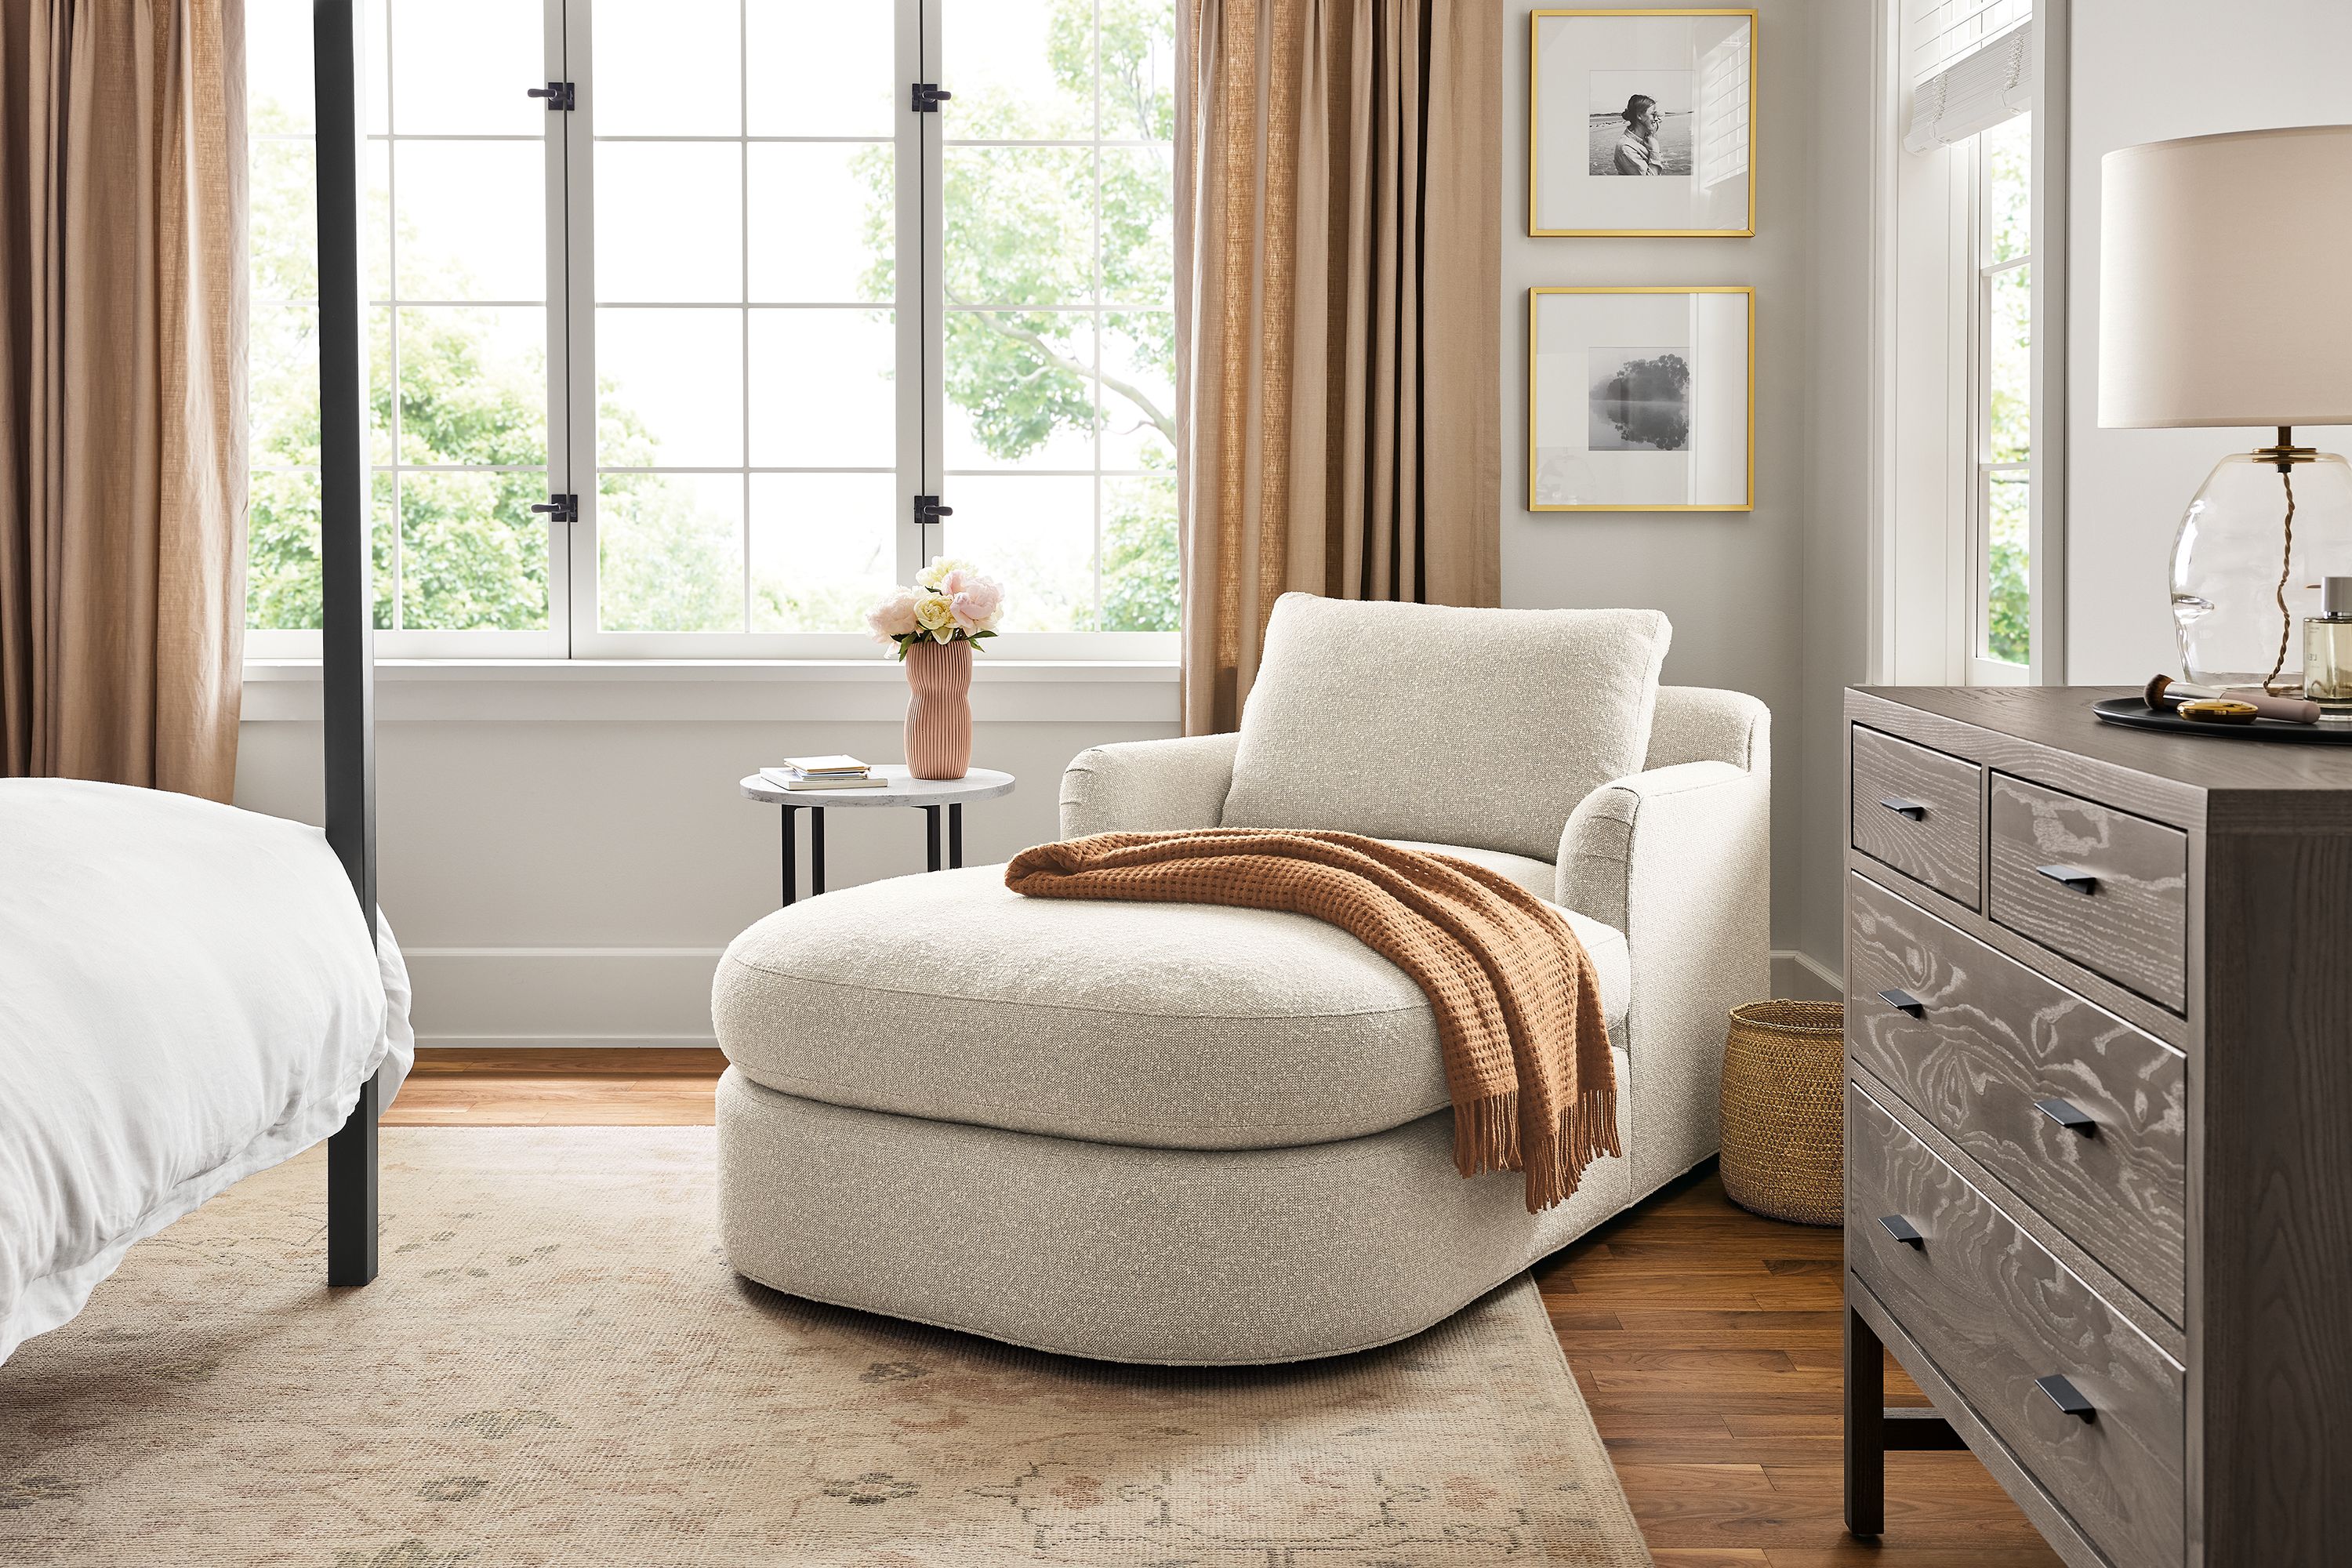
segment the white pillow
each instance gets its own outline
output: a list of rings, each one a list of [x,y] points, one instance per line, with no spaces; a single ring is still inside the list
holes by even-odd
[[[1568,816],[1597,786],[1643,770],[1670,622],[1657,610],[1509,610],[1334,600],[1289,593],[1276,604],[1257,676],[1246,700],[1223,824],[1231,826],[1319,828],[1488,848],[1553,861]]]

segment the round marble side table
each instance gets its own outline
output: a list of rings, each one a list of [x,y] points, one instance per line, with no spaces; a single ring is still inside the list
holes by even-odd
[[[884,787],[815,791],[790,791],[757,773],[742,778],[739,787],[745,797],[782,806],[782,904],[792,905],[797,897],[797,816],[806,807],[812,816],[810,897],[824,890],[824,813],[829,808],[915,807],[923,810],[927,816],[928,871],[942,869],[941,810],[947,814],[946,868],[960,868],[962,863],[962,804],[1006,795],[1016,783],[1013,774],[977,767],[957,780],[914,779],[903,764],[876,765],[872,773],[888,781]]]

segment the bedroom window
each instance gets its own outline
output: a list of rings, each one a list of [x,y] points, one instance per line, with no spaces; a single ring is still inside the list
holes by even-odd
[[[2022,682],[2031,661],[2032,560],[2032,342],[2031,217],[2032,120],[2021,114],[1975,137],[1972,237],[1977,272],[1971,314],[1972,374],[1971,411],[1975,419],[1974,492],[1969,509],[1968,634],[1971,684]]]
[[[2044,413],[2063,406],[2063,356],[2037,352],[2063,336],[2063,70],[2067,0],[1903,0],[1885,59],[1884,111],[1892,123],[1881,176],[1892,219],[1880,237],[1882,373],[1879,611],[1873,677],[1905,683],[1998,685],[2063,679],[2063,433]]]
[[[969,556],[1006,581],[1014,596],[1002,654],[1172,658],[1176,609],[1172,340],[1172,0],[379,0],[369,6],[370,317],[379,652],[386,657],[865,657],[864,607],[937,553]],[[315,231],[307,4],[251,0],[253,335],[247,648],[258,657],[308,653],[318,620]],[[941,113],[913,111],[913,82],[947,89]],[[568,111],[524,92],[570,81]],[[916,497],[937,497],[950,515],[919,521]]]

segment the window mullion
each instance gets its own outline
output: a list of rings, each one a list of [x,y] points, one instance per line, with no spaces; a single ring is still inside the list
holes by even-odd
[[[572,447],[573,430],[572,384],[574,343],[569,324],[569,247],[566,230],[568,163],[571,114],[551,114],[544,132],[545,278],[547,441],[545,481],[549,494],[577,493]],[[548,523],[548,609],[550,635],[561,656],[574,654],[572,583],[575,526],[551,518]],[[545,80],[570,80],[565,0],[545,0],[542,15]]]
[[[599,502],[593,232],[593,130],[596,107],[591,0],[549,0],[562,79],[575,84],[574,109],[560,116],[560,204],[550,210],[566,354],[562,388],[566,435],[562,490],[578,498],[576,517],[566,528],[568,584],[565,652],[576,658],[598,650]]]
[[[908,100],[901,95],[897,105],[897,283],[898,448],[901,479],[897,532],[899,582],[911,581],[929,555],[945,553],[947,527],[920,525],[914,521],[911,500],[919,493],[948,497],[943,470],[944,361],[943,265],[943,113],[914,113]],[[943,80],[940,0],[898,0],[897,91],[903,95],[913,82]]]

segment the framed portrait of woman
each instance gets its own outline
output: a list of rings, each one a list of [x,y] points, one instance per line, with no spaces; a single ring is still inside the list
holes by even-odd
[[[1755,230],[1756,63],[1757,14],[1754,10],[1538,10],[1530,16],[1529,232],[1531,236],[1752,237]]]

